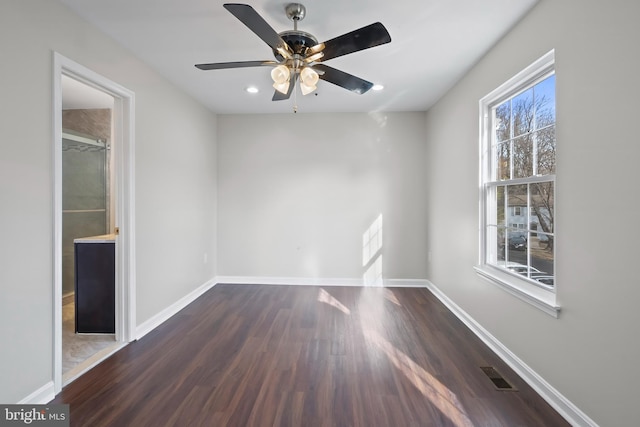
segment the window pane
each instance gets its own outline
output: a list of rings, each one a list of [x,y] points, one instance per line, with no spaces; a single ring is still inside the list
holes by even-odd
[[[498,186],[496,190],[496,203],[497,221],[497,225],[504,227],[505,225],[505,197],[506,187],[502,186]]]
[[[555,104],[555,75],[553,75],[534,86],[534,94],[536,109],[536,128],[539,129],[555,123],[556,119]]]
[[[506,229],[503,227],[498,227],[497,230],[494,227],[493,231],[496,232],[495,251],[496,249],[497,259],[499,261],[505,261],[506,252],[505,247],[506,249]]]
[[[555,162],[556,146],[555,125],[536,132],[537,148],[537,175],[544,175],[555,174]]]
[[[528,197],[527,194],[527,184],[522,184],[520,185],[513,185],[507,186],[507,225],[510,227],[517,228],[519,224],[528,224],[528,217],[526,214]],[[516,207],[520,208],[521,213],[524,212],[524,215],[516,215]]]
[[[554,260],[553,235],[538,232],[536,236],[532,236],[530,244],[531,256],[531,263],[534,270],[532,268],[531,279],[548,286],[554,286]]]
[[[514,137],[525,134],[533,130],[534,112],[533,91],[533,87],[512,99],[512,116]]]
[[[496,180],[506,180],[510,179],[510,142],[505,142],[494,147],[495,151],[496,171]]]
[[[505,246],[505,233],[503,227],[488,226],[486,229],[487,248],[486,255],[486,263],[495,265],[499,260],[504,260],[505,254],[504,248]]]
[[[510,101],[506,101],[495,109],[495,120],[496,142],[500,142],[507,141],[510,137]]]
[[[514,140],[513,145],[513,151],[512,155],[513,161],[513,178],[524,178],[533,176],[533,152],[532,135],[525,135]]]
[[[535,183],[531,184],[530,189],[530,199],[531,213],[532,215],[531,222],[537,225],[537,231],[548,233],[554,233],[554,182],[550,181],[551,182]]]
[[[520,231],[509,229],[507,233],[508,238],[507,243],[507,268],[511,271],[526,276],[528,271],[527,264],[528,266],[528,252],[527,233]]]

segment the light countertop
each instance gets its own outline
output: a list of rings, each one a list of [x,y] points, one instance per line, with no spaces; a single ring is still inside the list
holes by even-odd
[[[74,243],[114,243],[116,235],[114,234],[106,234],[104,235],[78,238],[74,239]]]

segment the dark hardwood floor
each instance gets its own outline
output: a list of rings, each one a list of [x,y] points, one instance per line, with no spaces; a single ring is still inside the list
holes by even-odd
[[[557,413],[498,358],[425,288],[384,288],[230,285],[219,284],[144,338],[127,346],[65,388],[52,403],[70,403],[71,426],[234,426],[364,426],[443,426],[466,427],[569,426]],[[519,391],[498,391],[482,370],[482,366],[493,366]]]

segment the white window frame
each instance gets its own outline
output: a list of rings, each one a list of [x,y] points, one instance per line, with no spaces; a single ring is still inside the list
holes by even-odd
[[[475,268],[476,272],[483,278],[507,291],[513,295],[552,316],[557,318],[561,309],[557,303],[555,287],[551,289],[539,286],[520,276],[512,274],[505,269],[486,263],[487,255],[487,193],[485,182],[490,181],[492,131],[490,127],[492,123],[492,109],[501,103],[536,83],[547,76],[555,72],[555,52],[552,50],[481,99],[479,103],[480,115],[480,133],[479,137],[480,143],[480,180],[479,203],[480,233],[479,263]]]

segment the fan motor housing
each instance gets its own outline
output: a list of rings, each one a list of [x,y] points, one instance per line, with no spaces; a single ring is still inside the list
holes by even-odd
[[[297,30],[290,30],[279,33],[279,35],[283,40],[292,50],[295,54],[304,55],[305,50],[318,44],[317,40],[312,34]],[[275,57],[278,61],[283,61],[284,57],[278,52],[274,50],[273,52]]]

